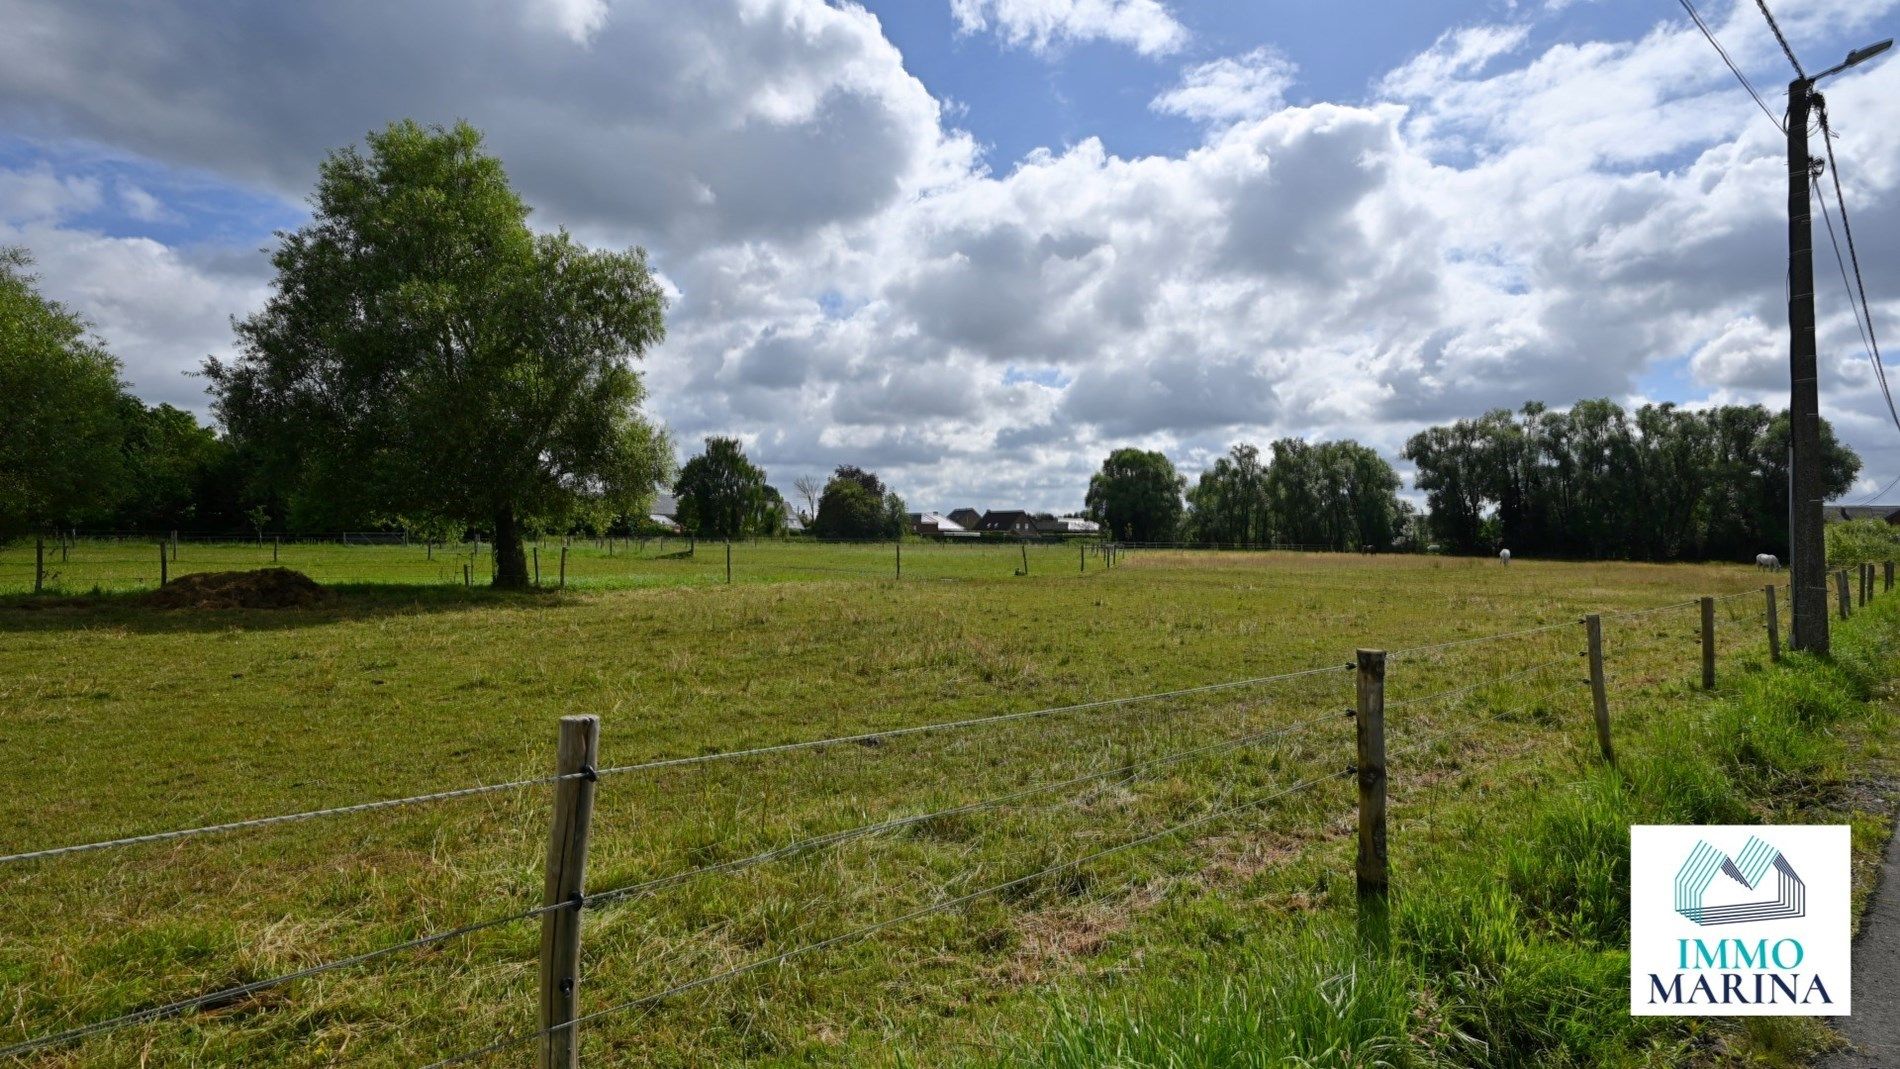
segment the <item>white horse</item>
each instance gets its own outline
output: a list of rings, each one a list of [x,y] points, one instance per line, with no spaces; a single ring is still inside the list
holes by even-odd
[[[1511,551],[1507,548],[1501,550],[1499,554],[1499,558],[1503,565],[1509,565],[1511,558]]]
[[[1754,560],[1760,570],[1778,571],[1781,565],[1776,555],[1765,553],[1759,553]]]

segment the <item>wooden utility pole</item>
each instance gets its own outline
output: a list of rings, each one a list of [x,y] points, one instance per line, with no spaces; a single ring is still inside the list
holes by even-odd
[[[1790,383],[1791,457],[1789,499],[1791,603],[1793,618],[1791,645],[1793,649],[1824,655],[1829,653],[1820,424],[1818,400],[1810,183],[1812,171],[1807,140],[1814,84],[1804,76],[1790,82],[1786,120],[1789,242],[1788,303],[1790,330]]]

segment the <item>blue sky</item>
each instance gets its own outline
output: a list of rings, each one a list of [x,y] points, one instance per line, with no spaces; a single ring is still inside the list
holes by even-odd
[[[271,232],[296,226],[321,155],[394,118],[475,122],[545,225],[602,245],[643,244],[674,295],[667,342],[645,359],[654,410],[688,452],[704,434],[738,433],[778,483],[848,462],[878,469],[916,505],[1074,508],[1099,457],[1122,443],[1165,449],[1190,475],[1235,441],[1352,436],[1393,456],[1422,425],[1529,399],[1784,403],[1786,385],[1779,137],[1671,0],[1496,0],[1239,4],[1160,0],[877,0],[864,8],[815,0],[500,0],[475,10],[452,0],[389,5],[0,0],[0,18],[22,30],[0,40],[0,241],[33,250],[47,291],[89,315],[144,397],[205,409],[197,363],[231,348],[229,324],[268,295]],[[1900,311],[1900,67],[1873,65],[1832,88],[1842,165],[1879,317]],[[1879,485],[1900,471],[1900,433],[1884,417],[1822,233],[1820,259],[1824,405]],[[1814,67],[1895,29],[1900,0],[1810,0],[1777,5],[1793,42]],[[1752,1],[1699,5],[1775,107],[1787,68]]]

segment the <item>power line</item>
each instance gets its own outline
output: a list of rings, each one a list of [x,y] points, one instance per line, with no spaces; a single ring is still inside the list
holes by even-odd
[[[1878,383],[1896,427],[1900,429],[1900,409],[1896,409],[1881,357],[1863,277],[1859,263],[1833,149],[1833,137],[1830,127],[1825,99],[1817,95],[1817,109],[1823,143],[1828,161],[1828,169],[1842,221],[1842,235],[1845,239],[1859,301],[1861,314],[1865,320],[1865,339],[1871,350],[1871,356]],[[1850,292],[1850,306],[1855,293]],[[1828,228],[1832,239],[1831,221]]]
[[[1784,124],[1775,115],[1707,25],[1690,0],[1679,0],[1680,4],[1744,88],[1778,130],[1785,130]]]
[[[1808,78],[1792,49],[1767,5],[1765,0],[1756,0],[1757,5],[1787,58],[1797,74],[1805,82]]]

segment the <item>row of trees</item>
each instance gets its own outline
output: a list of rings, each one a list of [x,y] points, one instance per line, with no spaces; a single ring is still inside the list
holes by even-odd
[[[737,438],[715,437],[706,439],[704,452],[685,463],[673,487],[678,503],[677,521],[687,531],[709,539],[778,535],[785,530],[792,512],[780,492],[766,482],[766,473],[750,461]],[[849,540],[901,537],[906,520],[905,501],[887,488],[876,474],[851,465],[840,466],[821,488],[814,480],[800,479],[797,487],[807,499],[810,512],[801,517],[813,535]]]
[[[194,529],[206,526],[237,530],[269,509],[245,476],[246,459],[234,445],[184,411],[166,404],[148,407],[128,391],[118,361],[90,334],[82,318],[38,293],[25,249],[0,249],[0,428],[0,539],[14,538],[39,529],[78,526],[118,529]]]
[[[1202,474],[1191,489],[1163,453],[1129,448],[1113,451],[1090,481],[1087,499],[1088,510],[1112,539],[1138,542],[1179,540],[1201,544],[1293,544],[1342,550],[1371,546],[1383,550],[1401,547],[1410,539],[1415,512],[1396,496],[1402,483],[1393,468],[1373,450],[1354,441],[1312,442],[1288,438],[1271,442],[1267,461],[1255,445],[1239,443]]]
[[[1409,439],[1403,455],[1417,466],[1416,487],[1427,495],[1431,537],[1451,551],[1474,552],[1505,546],[1526,553],[1587,557],[1747,559],[1760,551],[1786,556],[1789,423],[1786,413],[1774,414],[1761,406],[1726,406],[1690,412],[1670,404],[1642,406],[1633,416],[1609,400],[1588,400],[1560,412],[1532,402],[1515,413],[1502,409],[1421,432]],[[1861,462],[1823,423],[1823,496],[1835,499],[1850,489]]]

